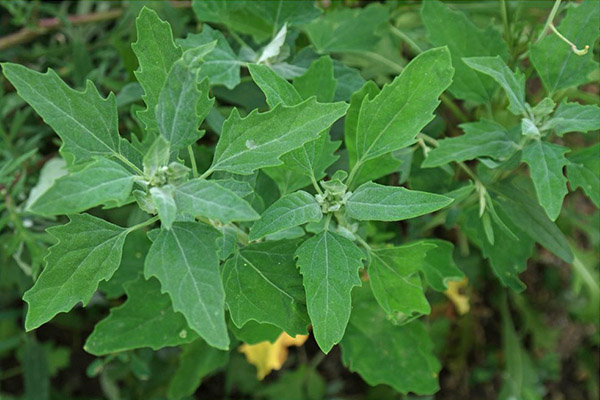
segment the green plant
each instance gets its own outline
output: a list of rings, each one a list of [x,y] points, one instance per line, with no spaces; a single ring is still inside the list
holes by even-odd
[[[557,30],[553,11],[546,26],[563,36],[515,37],[512,26],[502,36],[496,29],[479,30],[467,17],[434,0],[423,2],[421,16],[433,47],[425,51],[395,26],[388,26],[390,7],[379,3],[360,9],[334,9],[324,14],[310,2],[193,2],[194,11],[204,24],[201,32],[174,41],[170,25],[144,7],[136,20],[137,40],[132,46],[140,66],[135,72],[145,106],[132,114],[140,129],[126,137],[121,135],[115,94],[103,97],[89,80],[83,92],[70,89],[52,69],[43,74],[17,64],[2,63],[3,73],[19,94],[61,138],[60,154],[69,173],[54,178],[27,206],[28,213],[49,218],[67,215],[70,222],[47,229],[55,242],[45,258],[46,265],[23,298],[28,304],[25,328],[32,331],[80,303],[87,305],[98,290],[115,297],[125,293],[128,299],[97,324],[83,347],[88,352],[109,361],[133,349],[182,346],[180,365],[163,391],[172,399],[193,395],[202,377],[226,365],[229,351],[240,342],[274,341],[283,331],[292,336],[312,333],[323,354],[340,344],[344,364],[371,385],[386,384],[401,393],[432,394],[437,391],[440,368],[431,326],[418,318],[431,313],[428,293],[449,291],[449,283],[466,277],[453,261],[454,245],[447,235],[432,234],[434,229],[455,230],[460,242],[478,247],[502,285],[518,293],[526,288],[520,277],[537,243],[567,263],[583,265],[556,223],[569,189],[581,187],[598,208],[600,198],[597,134],[572,155],[564,134],[600,130],[600,107],[566,101],[567,89],[584,84],[598,68],[591,51],[572,48],[561,40],[576,37],[581,48],[597,39],[598,2],[588,0],[571,8]],[[269,110],[214,102],[220,88],[234,89],[243,83],[253,83],[261,90]],[[415,57],[404,66],[372,50],[384,26],[407,42]],[[370,58],[396,77],[381,88],[330,54]],[[440,139],[434,118],[441,101],[461,123],[462,135]],[[504,299],[501,305],[507,352],[522,352]],[[121,207],[131,216],[126,227],[107,221],[98,207],[114,212]],[[128,242],[136,243],[127,251],[143,252],[144,265],[123,266],[122,257]],[[526,99],[526,80],[536,71],[546,92]],[[531,388],[511,384],[510,378],[502,393],[507,396],[524,397]],[[408,233],[399,240],[397,221],[411,220]],[[532,67],[521,73],[519,57],[528,51]],[[473,121],[454,103],[463,99]],[[597,295],[598,287],[587,279],[585,284]],[[304,32],[305,46],[297,37]],[[224,27],[223,32],[206,24]]]

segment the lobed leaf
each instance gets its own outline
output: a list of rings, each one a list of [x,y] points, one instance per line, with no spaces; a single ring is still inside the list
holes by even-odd
[[[385,86],[378,94],[371,99],[365,97],[362,102],[358,118],[356,133],[356,162],[354,168],[363,162],[403,148],[413,143],[415,137],[423,127],[433,119],[433,112],[439,104],[438,96],[451,84],[453,72],[448,48],[436,48],[425,52],[413,59],[399,76],[390,84]]]
[[[518,150],[518,146],[509,133],[503,126],[493,121],[484,119],[480,121],[462,124],[461,127],[466,133],[458,137],[448,138],[438,141],[438,147],[434,148],[428,153],[427,157],[422,164],[422,168],[428,168],[440,166],[452,162],[459,162],[482,157],[489,157],[499,161],[505,161]]]
[[[160,283],[155,279],[145,280],[141,275],[135,280],[124,284],[127,300],[121,305],[111,309],[109,316],[96,324],[93,331],[86,341],[84,348],[87,352],[97,356],[124,351],[147,347],[157,350],[167,346],[175,346],[191,342],[197,338],[195,332],[190,330],[183,316],[173,310],[171,301],[168,295],[161,293]]]
[[[154,135],[158,135],[158,127],[155,115],[155,110],[159,100],[159,96],[172,65],[182,56],[181,48],[173,43],[173,35],[169,23],[161,20],[154,10],[143,7],[135,21],[138,41],[132,44],[132,48],[138,60],[139,67],[135,75],[144,92],[143,99],[146,105],[146,109],[136,113],[148,132]]]
[[[195,216],[200,216],[218,220],[224,223],[228,223],[232,221],[248,221],[258,219],[259,215],[248,202],[237,196],[235,193],[223,186],[222,182],[209,181],[202,179],[193,179],[175,189],[175,202],[179,211]]]
[[[370,252],[371,257],[368,269],[371,287],[375,298],[387,315],[399,322],[409,321],[419,316],[430,313],[431,308],[425,296],[419,273],[424,263],[426,255],[435,245],[422,242],[417,242],[410,244],[389,248],[375,249]]]
[[[81,212],[93,207],[110,203],[121,205],[126,203],[131,193],[135,177],[126,169],[116,162],[103,158],[99,158],[86,165],[83,169],[57,179],[51,187],[43,193],[29,206],[28,210],[34,213],[47,216]]]
[[[435,393],[439,388],[437,379],[441,366],[433,352],[434,345],[425,327],[419,320],[400,326],[395,325],[387,319],[385,314],[378,305],[367,287],[355,291],[352,313],[347,331],[341,343],[343,363],[352,371],[357,372],[369,385],[387,384],[400,393],[411,392],[422,395]]]
[[[362,261],[365,257],[361,250],[349,240],[333,232],[324,231],[303,243],[297,250],[295,255],[298,259],[297,263],[303,278],[303,283],[306,293],[308,313],[312,322],[315,339],[323,352],[327,353],[343,338],[350,315],[351,307],[351,291],[354,286],[360,286],[361,282],[358,276],[358,271],[362,266]]]
[[[219,264],[216,241],[220,234],[211,227],[195,222],[175,222],[170,230],[161,230],[151,246],[145,261],[144,276],[148,279],[153,276],[161,282],[162,292],[168,293],[173,305],[174,310],[183,314],[189,326],[201,336],[209,345],[221,349],[228,349],[229,341],[225,321],[225,295],[219,271]]]
[[[491,24],[485,29],[478,28],[463,12],[451,9],[448,5],[436,0],[429,0],[422,3],[421,16],[428,33],[428,39],[435,46],[447,46],[452,56],[452,64],[455,69],[455,74],[449,90],[456,98],[470,101],[479,104],[490,103],[497,86],[491,78],[475,71],[466,65],[462,58],[467,57],[499,55],[505,62],[509,55],[508,47],[497,30]]]
[[[23,294],[23,298],[29,305],[25,322],[25,327],[27,331],[34,329],[49,321],[58,313],[67,312],[77,304],[81,302],[85,307],[97,289],[100,281],[109,280],[120,265],[123,246],[128,230],[87,214],[76,214],[69,216],[70,222],[65,225],[49,228],[48,232],[57,239],[58,243],[50,248],[46,260],[46,266],[36,281],[33,287]]]
[[[573,41],[579,48],[584,48],[586,44],[590,46],[588,54],[581,56],[577,55],[572,51],[571,47],[551,32],[538,43],[530,45],[530,58],[544,85],[549,94],[553,94],[559,90],[583,84],[590,81],[589,74],[598,67],[598,63],[594,61],[593,46],[598,36],[598,21],[600,17],[600,5],[597,1],[585,0],[576,7],[569,7],[567,14],[558,27],[559,31],[566,37]]]
[[[249,174],[257,169],[281,164],[280,157],[284,154],[301,146],[305,143],[318,137],[320,132],[326,129],[345,113],[347,105],[343,103],[323,104],[317,103],[315,97],[292,107],[287,107],[279,105],[273,110],[260,114],[254,111],[242,119],[235,108],[223,125],[223,131],[217,145],[211,169],[225,171],[240,174]]]
[[[310,323],[306,311],[305,298],[301,276],[298,274],[294,260],[294,255],[298,242],[294,240],[283,240],[249,244],[238,251],[224,265],[222,275],[226,293],[226,300],[232,320],[237,327],[241,328],[249,321],[254,321],[274,325],[293,336],[307,333],[307,327]]]
[[[469,67],[491,77],[503,88],[507,95],[509,100],[509,111],[516,115],[527,115],[528,106],[525,99],[525,76],[519,71],[514,72],[508,67],[503,59],[500,56],[490,57],[471,57],[462,59]]]

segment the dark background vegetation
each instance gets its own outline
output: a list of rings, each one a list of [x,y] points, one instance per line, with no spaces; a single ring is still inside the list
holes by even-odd
[[[471,311],[462,317],[442,294],[432,297],[433,313],[427,317],[443,367],[437,399],[497,399],[510,358],[526,354],[531,363],[523,366],[523,383],[547,400],[598,399],[599,343],[596,296],[586,290],[586,278],[597,282],[600,219],[596,208],[579,192],[568,195],[559,225],[581,249],[577,256],[591,269],[580,272],[539,247],[522,278],[528,288],[522,295],[509,294],[498,282],[478,251],[465,245],[457,232],[439,229],[434,233],[457,244],[456,263],[470,278],[464,294],[470,298]],[[150,349],[96,359],[81,348],[95,323],[107,315],[110,307],[120,304],[123,299],[108,300],[98,294],[85,310],[79,307],[28,334],[22,329],[26,306],[20,297],[32,284],[32,275],[40,272],[46,248],[52,243],[44,229],[66,219],[47,220],[27,214],[22,209],[32,187],[38,182],[42,166],[58,155],[58,137],[14,92],[7,80],[0,78],[0,230],[0,399],[29,398],[44,385],[50,385],[51,399],[90,399],[113,398],[119,387],[126,398],[135,398],[140,388],[165,385],[164,380],[175,367],[169,356],[176,350],[166,349],[157,358]],[[40,71],[53,67],[70,86],[80,89],[89,78],[103,94],[118,93],[121,133],[138,132],[131,109],[140,106],[140,94],[132,84],[137,62],[130,45],[136,38],[134,19],[144,4],[155,9],[162,18],[170,22],[176,38],[200,30],[189,2],[107,1],[34,1],[6,0],[0,1],[0,61],[18,62]],[[200,399],[217,399],[225,392],[232,398],[280,398],[289,386],[289,375],[304,363],[315,364],[328,398],[353,399],[386,399],[403,398],[384,386],[372,388],[342,366],[338,348],[323,359],[312,337],[305,346],[292,350],[283,370],[269,375],[264,382],[256,381],[254,367],[247,364],[241,354],[233,354],[229,367],[204,381],[196,396]],[[424,40],[425,31],[419,19],[418,1],[395,1],[392,22],[416,40]],[[250,107],[264,103],[251,83],[245,83],[233,91],[221,89],[214,91],[219,103]],[[491,20],[501,24],[497,1],[469,1],[456,5],[483,27]],[[528,24],[543,24],[553,1],[527,1],[514,29],[518,31]],[[507,304],[522,348],[508,348],[499,311]],[[384,84],[396,74],[373,60],[359,64],[363,75]],[[460,119],[444,104],[437,122],[448,135],[458,134]],[[599,103],[597,82],[570,92],[569,97],[592,103]],[[404,64],[412,57],[408,48],[395,40],[387,57]],[[127,221],[127,209],[116,211],[93,211],[111,221]],[[532,77],[527,88],[531,98],[542,98],[540,82]],[[320,2],[324,7],[363,6],[367,1]],[[392,232],[409,232],[417,227],[398,223]],[[472,118],[476,118],[458,101],[461,112]],[[570,135],[573,146],[583,138]]]

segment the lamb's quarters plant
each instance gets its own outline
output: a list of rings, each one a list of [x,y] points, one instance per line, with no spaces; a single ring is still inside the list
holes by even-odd
[[[599,149],[600,107],[568,99],[568,89],[589,82],[598,70],[592,47],[597,38],[600,3],[593,0],[571,5],[557,29],[553,10],[538,39],[489,26],[482,30],[465,14],[435,0],[424,1],[420,14],[430,43],[417,43],[389,23],[391,6],[377,3],[363,8],[334,8],[324,13],[309,1],[193,1],[193,7],[203,30],[175,40],[170,24],[144,6],[135,22],[138,40],[131,45],[140,65],[135,73],[145,105],[132,110],[141,134],[126,132],[120,124],[116,95],[103,96],[90,80],[83,91],[72,90],[52,68],[44,74],[14,63],[2,63],[2,72],[18,93],[61,138],[60,155],[67,169],[26,205],[29,213],[69,222],[47,229],[56,244],[49,248],[43,270],[23,297],[28,306],[24,328],[32,331],[81,303],[86,307],[97,291],[112,299],[124,294],[127,298],[94,327],[83,348],[94,356],[110,356],[137,349],[181,346],[180,366],[171,377],[166,396],[174,400],[192,395],[205,376],[226,365],[240,343],[276,342],[282,333],[294,336],[311,334],[325,355],[339,344],[343,363],[371,385],[386,384],[399,393],[434,394],[439,388],[440,363],[432,326],[424,316],[432,313],[431,299],[448,290],[449,281],[463,281],[465,273],[454,261],[452,235],[437,233],[446,229],[456,234],[462,251],[471,244],[478,248],[501,285],[516,293],[527,289],[520,277],[538,244],[560,259],[579,268],[581,259],[557,224],[566,194],[580,187],[597,207],[600,202]],[[395,75],[384,84],[366,79],[343,61],[357,54],[380,57],[372,48],[390,31],[404,38],[413,56],[405,65],[384,59]],[[461,123],[462,135],[441,138],[436,123],[441,101]],[[98,207],[108,210],[126,209],[146,217],[126,227],[99,217]],[[523,352],[505,303],[502,314],[506,345],[513,352]],[[265,99],[256,105],[235,97],[244,84]],[[588,135],[590,144],[573,150],[565,139],[574,132]],[[142,268],[126,270],[124,254],[141,251]],[[546,93],[533,97],[525,89],[538,76]],[[410,220],[411,233],[397,240],[398,222]],[[508,385],[505,391],[517,399],[530,389]],[[228,93],[230,105],[219,104],[217,93]],[[462,100],[473,117],[468,119],[455,100]],[[529,57],[531,67],[524,70],[522,58]]]

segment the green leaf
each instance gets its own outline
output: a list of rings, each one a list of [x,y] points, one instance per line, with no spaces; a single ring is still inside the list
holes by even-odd
[[[440,166],[454,161],[455,162],[470,160],[481,157],[489,157],[499,161],[505,161],[518,150],[517,144],[511,137],[508,131],[501,125],[493,121],[484,119],[476,122],[467,123],[460,125],[466,134],[456,137],[443,139],[438,142],[438,146],[430,151],[427,157],[422,164],[422,168],[428,168]]]
[[[293,25],[304,24],[318,16],[321,12],[312,2],[276,0],[272,1],[233,1],[207,0],[193,0],[193,10],[200,21],[217,23],[225,25],[229,28],[242,33],[252,35],[256,41],[264,41],[274,36],[284,24]]]
[[[570,149],[540,140],[533,140],[524,147],[523,152],[523,161],[529,165],[532,180],[540,203],[545,210],[550,219],[554,221],[559,216],[562,206],[564,196],[568,193],[566,184],[567,180],[563,173],[563,168],[568,162],[564,155]]]
[[[85,92],[76,91],[68,87],[53,70],[49,69],[46,73],[42,74],[17,64],[2,63],[3,73],[16,89],[18,94],[27,102],[62,139],[61,153],[67,164],[80,163],[89,161],[98,156],[120,156],[133,150],[130,143],[119,137],[117,122],[118,117],[115,96],[111,93],[107,98],[103,98],[91,81],[87,81]]]
[[[496,200],[503,214],[516,226],[524,232],[532,239],[539,243],[551,252],[568,263],[572,262],[573,255],[568,242],[564,235],[559,229],[548,217],[544,210],[535,199],[535,195],[533,189],[528,181],[524,179],[515,179],[511,182],[505,181],[495,185],[490,188],[491,192],[495,195],[494,200]]]
[[[100,282],[99,289],[105,295],[107,299],[117,299],[125,294],[124,288],[124,284],[137,279],[138,275],[143,272],[143,268],[146,255],[150,247],[151,243],[146,233],[142,230],[136,230],[128,234],[124,243],[123,252],[120,266],[109,280]]]
[[[175,193],[175,201],[179,211],[196,216],[201,216],[218,220],[224,223],[228,223],[232,221],[248,221],[258,219],[259,215],[251,206],[248,202],[239,197],[232,191],[215,182],[202,179],[194,179],[176,188]]]
[[[211,170],[220,170],[240,174],[249,174],[259,168],[280,165],[279,157],[301,146],[305,143],[318,137],[320,132],[326,129],[344,114],[348,105],[344,103],[322,104],[316,102],[316,98],[312,98],[292,107],[287,107],[279,105],[273,110],[260,114],[255,110],[246,117],[241,119],[237,109],[233,109],[231,114],[224,124],[221,136],[217,145]]]
[[[538,373],[538,367],[524,348],[515,328],[508,309],[506,299],[503,299],[501,306],[502,334],[502,343],[503,357],[505,364],[503,374],[503,385],[497,397],[501,400],[521,399],[536,400],[542,400],[545,387]]]
[[[109,203],[123,204],[129,199],[135,178],[130,172],[116,162],[101,157],[87,165],[83,169],[57,179],[51,187],[41,195],[29,206],[28,210],[35,213],[48,216],[81,212],[90,208]]]
[[[422,395],[435,393],[439,388],[437,380],[441,365],[432,352],[434,346],[424,325],[418,321],[399,326],[393,324],[378,305],[366,285],[360,290],[355,290],[352,313],[347,331],[341,343],[343,363],[352,371],[356,372],[370,385],[387,384],[400,393],[412,392]]]
[[[325,170],[340,157],[334,153],[340,145],[340,141],[331,141],[329,133],[325,131],[320,134],[318,139],[305,143],[302,147],[283,155],[280,159],[284,164],[274,167],[267,167],[263,171],[277,183],[280,193],[285,194],[294,192],[311,184],[312,178],[319,180],[325,177]]]
[[[269,67],[265,65],[253,64],[249,64],[248,68],[253,80],[265,95],[267,103],[271,109],[282,103],[285,106],[294,106],[301,103],[303,99],[293,85],[278,75]]]
[[[550,97],[546,97],[538,102],[532,109],[533,115],[538,118],[542,118],[550,114],[554,111],[556,104]]]
[[[138,117],[144,124],[147,132],[151,132],[157,136],[158,128],[155,115],[155,110],[159,100],[159,96],[171,67],[182,55],[181,49],[173,41],[173,36],[169,23],[161,20],[156,12],[144,6],[136,20],[137,41],[131,45],[139,63],[139,67],[135,75],[144,92],[143,98],[147,109],[137,112]]]
[[[534,245],[533,240],[507,217],[506,217],[501,206],[497,211],[505,223],[513,233],[513,236],[509,236],[504,230],[500,229],[494,230],[494,244],[491,244],[486,238],[483,224],[478,212],[478,207],[471,207],[463,212],[465,219],[461,223],[461,228],[467,235],[482,251],[485,258],[489,260],[490,265],[495,274],[503,285],[510,288],[516,292],[522,292],[526,287],[524,283],[519,279],[519,275],[527,268],[527,261],[532,254]]]
[[[322,103],[328,103],[333,101],[335,94],[337,85],[337,81],[334,77],[333,60],[328,56],[323,56],[317,60],[313,61],[305,74],[294,79],[293,85],[304,100],[316,95],[318,101]]]
[[[560,136],[570,132],[578,132],[587,133],[587,132],[600,129],[600,108],[596,105],[582,105],[578,103],[571,103],[565,102],[560,104],[550,120],[544,125],[542,129],[550,129],[554,130],[556,134]]]
[[[404,70],[391,84],[384,86],[380,93],[372,99],[365,97],[362,102],[358,119],[356,137],[356,144],[357,160],[354,168],[363,162],[403,148],[413,143],[419,131],[433,119],[433,112],[439,104],[438,96],[450,85],[453,73],[448,48],[436,48],[425,52],[413,59]]]
[[[175,222],[170,230],[162,230],[152,245],[146,258],[144,275],[148,279],[153,275],[161,282],[162,292],[168,293],[171,298],[174,310],[182,313],[191,328],[195,331],[212,346],[222,349],[228,349],[229,341],[226,328],[224,310],[225,296],[219,270],[219,264],[216,241],[220,235],[216,230],[203,224],[192,222]]]
[[[431,193],[409,190],[402,187],[394,187],[381,185],[371,182],[362,185],[352,193],[345,205],[347,214],[352,218],[359,220],[390,221],[397,221],[416,217],[436,211],[450,204],[453,200],[447,197]]]
[[[324,130],[317,139],[306,143],[303,146],[281,156],[282,165],[265,168],[264,172],[277,182],[281,193],[289,193],[309,185],[312,179],[319,180],[325,176],[325,170],[337,160],[338,156],[334,154],[340,144],[339,142],[332,142],[328,133]],[[302,98],[294,86],[279,76],[268,67],[260,65],[250,65],[249,68],[254,80],[266,96],[267,104],[272,108],[281,103],[286,106],[292,106],[302,103]]]
[[[51,247],[45,260],[46,266],[32,288],[24,294],[23,298],[29,305],[25,325],[27,331],[34,329],[50,320],[57,314],[61,312],[67,312],[81,301],[85,307],[97,289],[99,281],[110,279],[119,266],[121,259],[123,245],[128,230],[87,214],[76,214],[69,217],[71,221],[65,225],[49,228],[48,232],[58,240],[57,244]]]
[[[190,33],[185,40],[178,40],[178,44],[180,44],[184,51],[200,47],[216,41],[214,49],[204,56],[198,70],[199,78],[207,77],[212,85],[223,85],[231,90],[240,83],[240,68],[244,63],[240,61],[221,32],[212,28],[205,24],[202,28],[202,32],[198,34]]]
[[[156,109],[156,118],[161,134],[169,141],[172,152],[176,152],[194,143],[204,135],[204,132],[197,129],[212,107],[215,100],[208,97],[209,89],[208,79],[203,80],[199,85],[196,83],[197,75],[183,60],[179,60],[171,68],[159,97]]]
[[[530,45],[530,58],[542,81],[548,93],[552,94],[559,90],[587,83],[591,72],[598,68],[598,63],[594,61],[594,55],[593,46],[598,36],[598,21],[600,17],[600,5],[597,1],[585,0],[578,6],[571,4],[565,17],[558,26],[558,30],[567,38],[574,42],[579,48],[583,49],[587,45],[591,46],[587,55],[581,56],[576,55],[568,44],[551,32],[538,43]]]
[[[380,39],[377,30],[389,20],[389,7],[379,4],[372,4],[367,7],[354,9],[346,8],[334,9],[303,27],[311,42],[319,53],[365,51],[371,50]]]
[[[109,316],[96,324],[92,333],[87,339],[83,349],[96,356],[147,347],[157,350],[169,346],[175,346],[193,341],[198,337],[188,326],[183,315],[172,310],[172,304],[168,295],[161,293],[161,287],[157,279],[144,280],[141,275],[135,280],[124,284],[128,299],[121,305],[111,309]]]
[[[431,310],[430,306],[425,296],[419,272],[422,268],[427,252],[436,246],[422,242],[416,242],[411,244],[395,247],[379,249],[375,249],[370,252],[371,257],[368,269],[373,294],[379,304],[384,310],[388,316],[399,322],[409,321],[421,315],[429,314]]]
[[[170,143],[162,136],[158,136],[144,155],[143,160],[144,175],[150,179],[155,178],[160,168],[168,164],[170,156]]]
[[[430,245],[435,245],[436,247],[427,251],[425,258],[421,265],[423,274],[428,284],[435,290],[439,292],[445,292],[448,288],[448,281],[459,281],[464,278],[464,274],[456,265],[453,258],[454,247],[452,243],[443,240],[435,239],[425,239],[418,242]]]
[[[344,138],[348,155],[350,170],[357,168],[352,183],[354,187],[370,180],[374,180],[391,173],[397,170],[401,162],[399,159],[395,158],[393,153],[389,153],[363,162],[359,165],[355,167],[357,160],[356,140],[359,115],[362,103],[365,98],[371,100],[379,93],[379,89],[373,81],[367,81],[360,90],[356,91],[351,97],[350,105],[346,114],[344,134]]]
[[[227,365],[230,353],[212,348],[205,342],[201,340],[197,340],[184,347],[179,359],[179,365],[169,384],[167,391],[167,396],[169,400],[176,400],[189,397],[193,395],[201,384],[203,378],[211,374],[217,370]]]
[[[24,346],[20,348],[22,360],[24,391],[23,400],[50,400],[50,377],[47,352],[43,345],[38,342],[33,336],[26,336]]]
[[[310,222],[317,222],[321,220],[322,216],[321,208],[314,196],[304,191],[299,191],[282,197],[274,203],[262,213],[261,219],[254,223],[249,234],[250,240],[254,240],[259,239],[267,235]]]
[[[350,316],[351,306],[351,291],[354,286],[360,286],[361,282],[358,275],[358,270],[363,266],[362,261],[365,257],[361,250],[353,243],[344,237],[332,232],[324,231],[303,243],[296,252],[297,263],[303,278],[303,282],[306,293],[308,312],[313,325],[313,331],[317,343],[323,352],[328,353],[334,345],[342,339]]]
[[[173,196],[175,188],[171,185],[166,185],[161,187],[154,187],[150,189],[150,194],[159,216],[163,227],[167,229],[170,229],[177,216],[178,209]]]
[[[249,320],[239,329],[234,323],[230,323],[228,326],[233,335],[240,341],[250,345],[259,343],[264,341],[268,341],[273,344],[279,337],[283,331],[280,327],[266,323],[259,323],[253,320]]]
[[[287,170],[291,181],[287,185],[287,192],[296,190],[310,184],[312,179],[319,180],[326,176],[326,169],[334,163],[339,157],[335,153],[342,142],[336,141],[332,141],[329,133],[324,130],[317,139],[306,143],[302,147],[283,155],[280,159],[284,165],[265,169],[266,173],[273,177],[273,170],[280,169],[283,174]]]
[[[497,86],[492,79],[475,71],[467,66],[462,59],[463,57],[486,56],[499,55],[503,60],[507,60],[509,55],[508,48],[497,29],[490,23],[486,29],[480,29],[462,12],[452,9],[447,5],[435,0],[429,0],[422,3],[421,17],[429,35],[428,39],[435,46],[442,46],[447,45],[452,57],[452,64],[455,69],[455,74],[449,90],[456,98],[471,101],[477,104],[490,103]]]
[[[462,59],[469,67],[491,77],[503,88],[507,95],[509,100],[509,104],[508,108],[514,115],[527,115],[527,104],[525,98],[525,77],[523,73],[518,70],[514,72],[509,68],[500,56],[490,57],[471,57]]]
[[[600,208],[600,157],[597,156],[600,154],[600,142],[593,146],[580,150],[568,156],[569,163],[567,165],[567,175],[572,189],[575,190],[580,186],[596,206]]]
[[[283,240],[251,244],[238,251],[225,263],[222,274],[226,293],[226,300],[232,320],[237,327],[241,327],[251,320],[278,326],[292,336],[299,334],[306,334],[310,322],[306,313],[305,299],[301,276],[298,274],[294,260],[294,254],[298,242],[294,240]]]

